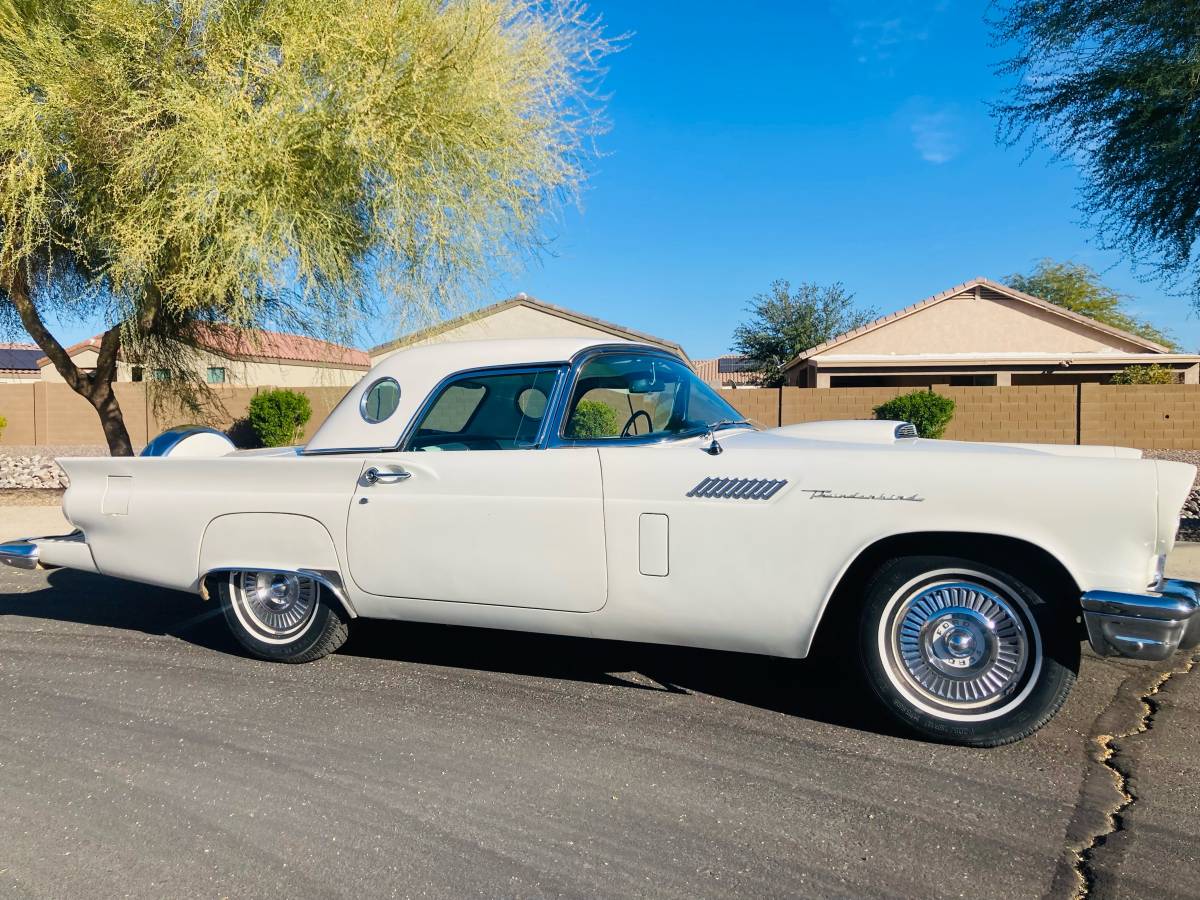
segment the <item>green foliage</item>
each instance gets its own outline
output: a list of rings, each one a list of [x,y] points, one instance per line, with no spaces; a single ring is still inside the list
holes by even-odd
[[[994,26],[996,42],[1018,48],[1002,70],[1013,77],[1010,100],[997,108],[1002,138],[1012,144],[1028,138],[1081,169],[1084,177],[1081,207],[1086,219],[1099,231],[1101,245],[1147,264],[1167,280],[1189,282],[1192,291],[1200,291],[1200,261],[1195,254],[1200,231],[1200,185],[1195,166],[1200,120],[1196,114],[1196,89],[1200,79],[1200,5],[1165,0],[1002,0]]]
[[[370,311],[395,319],[428,317],[438,305],[538,252],[546,212],[577,195],[602,118],[599,62],[612,45],[576,0],[0,0],[0,319],[17,307],[26,330],[50,352],[30,317],[72,319],[104,316],[121,326],[122,355],[147,369],[168,368],[174,377],[155,389],[201,391],[198,377],[176,363],[206,322],[275,327],[346,341],[360,316]]]
[[[1030,274],[1015,273],[1005,277],[1003,282],[1016,289],[1114,327],[1124,330],[1173,349],[1179,348],[1170,335],[1144,320],[1136,318],[1123,309],[1128,297],[1104,285],[1095,271],[1086,265],[1070,262],[1061,263],[1045,258],[1038,261]]]
[[[1175,372],[1167,366],[1155,365],[1143,365],[1129,366],[1116,373],[1110,378],[1109,383],[1127,385],[1150,384],[1154,385],[1179,383]]]
[[[311,405],[307,395],[287,389],[275,389],[256,394],[250,401],[247,419],[264,447],[290,446],[298,442],[304,428],[312,414]]]
[[[942,437],[955,412],[955,400],[930,391],[916,390],[896,397],[874,408],[875,419],[909,422],[915,426],[920,437],[936,439]]]
[[[2,434],[4,430],[7,426],[7,420],[4,416],[0,415],[0,434]]]
[[[762,386],[773,387],[783,384],[783,367],[802,352],[873,320],[877,314],[875,310],[857,308],[851,295],[840,282],[825,286],[804,282],[793,290],[789,281],[777,280],[771,284],[769,292],[756,295],[748,307],[750,319],[737,327],[733,336],[733,350],[754,361]]]
[[[606,404],[599,401],[583,399],[577,404],[569,420],[566,436],[575,439],[588,439],[612,437],[618,435],[619,427],[616,412]]]

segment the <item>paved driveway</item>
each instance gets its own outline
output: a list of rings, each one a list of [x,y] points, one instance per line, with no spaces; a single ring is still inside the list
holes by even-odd
[[[1179,674],[1187,660],[1153,666],[1088,658],[1069,704],[1051,725],[1027,742],[983,752],[926,744],[898,735],[829,671],[808,663],[783,672],[762,659],[737,655],[428,626],[367,622],[337,656],[306,666],[270,665],[238,655],[210,607],[197,598],[63,570],[47,573],[0,570],[0,891],[20,896],[614,896],[1069,897],[1081,873],[1092,896],[1195,896],[1200,862],[1193,837],[1200,815],[1194,736],[1200,723],[1200,674]]]

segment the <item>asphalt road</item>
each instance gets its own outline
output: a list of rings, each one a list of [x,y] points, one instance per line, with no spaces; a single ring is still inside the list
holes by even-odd
[[[1088,658],[1067,708],[1035,738],[1000,750],[978,751],[922,743],[896,733],[829,669],[805,662],[786,672],[757,657],[393,623],[362,623],[342,653],[315,664],[284,667],[240,656],[210,607],[197,598],[63,570],[47,573],[2,569],[0,586],[0,892],[7,896],[614,896],[1069,897],[1080,877],[1092,896],[1195,896],[1200,863],[1193,844],[1200,813],[1194,734],[1200,722],[1200,673],[1183,673],[1185,658],[1154,666]]]

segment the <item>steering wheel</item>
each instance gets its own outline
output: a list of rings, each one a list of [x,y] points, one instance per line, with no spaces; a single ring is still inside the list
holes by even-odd
[[[620,434],[621,438],[628,437],[631,429],[639,416],[645,416],[647,423],[647,433],[654,431],[653,421],[649,413],[644,410],[637,410],[628,418],[623,427]]]

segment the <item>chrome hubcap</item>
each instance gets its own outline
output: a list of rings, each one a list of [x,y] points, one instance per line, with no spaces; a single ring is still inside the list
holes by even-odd
[[[893,616],[891,630],[892,663],[906,682],[921,695],[943,707],[967,709],[988,704],[1016,690],[1029,664],[1029,637],[1015,604],[997,591],[976,583],[958,581],[925,586],[898,605]]]
[[[317,607],[319,587],[315,580],[297,574],[278,572],[242,572],[231,575],[231,584],[239,617],[250,630],[270,639],[286,638],[299,633],[306,627]]]

